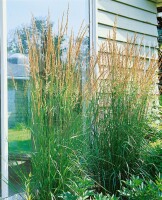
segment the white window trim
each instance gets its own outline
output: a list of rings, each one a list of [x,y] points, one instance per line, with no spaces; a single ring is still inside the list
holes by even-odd
[[[96,54],[98,49],[97,44],[98,39],[97,28],[97,0],[91,0],[89,1],[90,3],[89,10],[90,18],[89,16],[90,22],[90,49],[94,49],[96,52]]]
[[[97,12],[98,14],[97,6],[98,8],[97,4],[98,0],[90,0],[89,6],[89,10],[90,18],[89,16],[90,22],[90,50],[96,51],[95,52],[97,55],[98,53],[98,33],[97,29],[98,25],[98,21]],[[98,78],[99,75],[99,70],[97,65],[95,68],[95,73]]]
[[[6,10],[6,0],[0,0],[0,28],[1,26],[0,34],[1,44],[0,42],[1,58],[1,64],[0,68],[1,70],[1,195],[2,199],[9,199],[7,198],[8,196],[8,106],[7,77],[7,29]]]

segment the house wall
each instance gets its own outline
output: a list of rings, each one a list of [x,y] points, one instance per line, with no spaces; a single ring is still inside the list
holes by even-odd
[[[157,45],[157,35],[158,37],[157,28],[157,16],[156,18],[157,11],[155,3],[148,0],[97,0],[97,23],[98,45],[100,45],[107,37],[110,32],[112,38],[112,28],[114,25],[114,21],[116,20],[117,35],[116,36],[117,41],[122,45],[127,42],[127,37],[132,38],[136,32],[137,36],[137,40],[136,43],[139,44],[142,40],[143,48],[143,55],[147,52],[149,57],[151,54],[151,52],[155,52],[154,49]]]

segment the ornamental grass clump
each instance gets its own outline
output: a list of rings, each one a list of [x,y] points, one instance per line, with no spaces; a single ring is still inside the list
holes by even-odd
[[[144,171],[140,171],[140,167],[142,163],[140,160],[140,151],[142,151],[143,144],[146,134],[148,113],[150,109],[149,101],[151,96],[153,96],[153,88],[155,88],[156,72],[157,64],[155,55],[148,59],[147,56],[142,56],[143,46],[142,45],[136,45],[136,37],[132,40],[128,40],[125,45],[120,45],[116,40],[115,30],[113,39],[108,39],[103,43],[99,52],[98,67],[100,73],[94,85],[97,85],[87,109],[88,115],[91,116],[88,122],[91,126],[91,129],[89,133],[89,148],[87,157],[89,158],[89,169],[92,176],[102,187],[97,189],[100,191],[104,188],[109,192],[116,193],[120,186],[120,181],[129,178],[130,174],[140,174],[144,177]]]
[[[81,28],[77,37],[71,34],[65,52],[62,47],[67,30],[67,23],[61,25],[57,34],[53,34],[50,20],[47,20],[47,26],[43,28],[42,35],[37,34],[37,29],[33,21],[32,34],[27,33],[29,50],[30,74],[30,80],[28,84],[30,92],[30,124],[33,146],[33,152],[31,158],[32,170],[26,182],[26,191],[27,199],[57,199],[66,195],[79,195],[76,190],[80,184],[77,180],[89,180],[94,179],[95,187],[91,185],[86,187],[85,191],[94,190],[104,193],[111,193],[116,195],[121,185],[121,180],[129,179],[132,174],[140,173],[144,177],[144,171],[140,171],[141,167],[140,152],[142,149],[147,129],[147,118],[150,107],[149,102],[154,84],[157,64],[154,55],[149,59],[143,56],[142,57],[143,45],[136,45],[136,37],[133,41],[129,39],[126,44],[120,46],[116,41],[115,30],[113,39],[107,39],[102,45],[98,55],[89,56],[88,50],[85,54],[82,51],[82,46],[85,41],[85,37],[86,29]],[[84,193],[85,188],[80,188],[80,193]],[[99,70],[99,75],[94,73]]]
[[[82,98],[83,85],[82,82],[82,70],[86,70],[86,65],[85,60],[81,59],[83,52],[81,51],[84,38],[85,38],[86,28],[82,28],[75,39],[72,32],[63,57],[63,49],[62,47],[67,30],[67,23],[62,22],[60,27],[58,33],[54,35],[48,19],[47,22],[47,28],[44,30],[42,35],[37,35],[37,30],[33,20],[33,30],[32,34],[27,33],[29,51],[30,73],[30,80],[28,84],[30,91],[30,123],[33,146],[33,151],[31,158],[32,167],[27,189],[27,198],[36,199],[55,199],[64,192],[70,191],[68,185],[70,181],[75,181],[75,178],[84,176],[84,172],[80,165],[81,160],[84,161],[83,156],[81,157],[83,137]]]

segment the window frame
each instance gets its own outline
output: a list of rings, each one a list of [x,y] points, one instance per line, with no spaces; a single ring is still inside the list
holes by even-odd
[[[0,28],[1,26],[0,33],[0,48],[1,54],[0,52],[1,60],[1,68],[0,66],[1,72],[1,99],[0,97],[1,101],[1,195],[2,199],[8,197],[8,100],[7,81],[7,28],[6,9],[6,0],[1,0],[0,3]]]

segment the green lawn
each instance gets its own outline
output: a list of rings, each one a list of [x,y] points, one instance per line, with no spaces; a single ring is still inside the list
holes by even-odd
[[[26,129],[20,130],[9,129],[9,135],[8,139],[9,143],[9,153],[17,152],[20,153],[30,152],[31,150],[31,136],[30,131]]]

